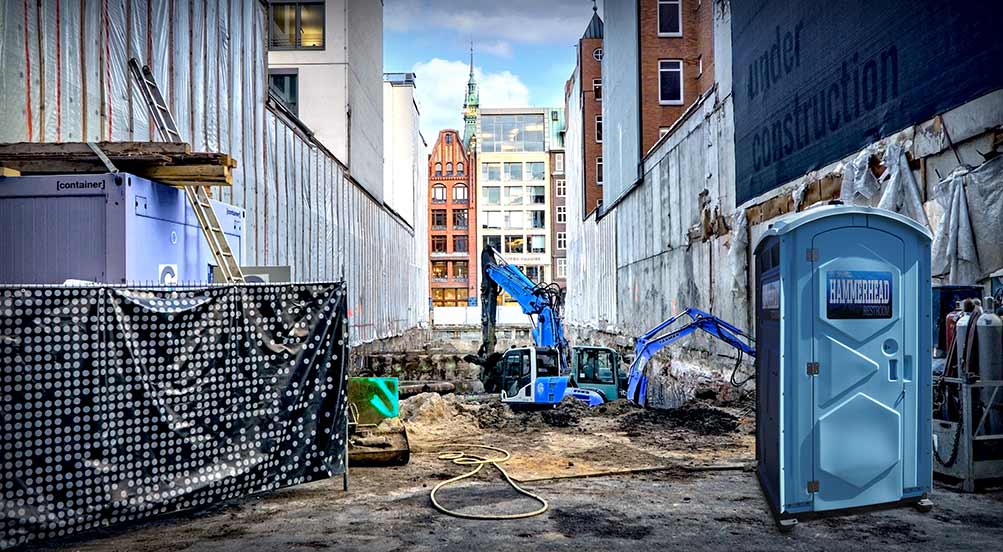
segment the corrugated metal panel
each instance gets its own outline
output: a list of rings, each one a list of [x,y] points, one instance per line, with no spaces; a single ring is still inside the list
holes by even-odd
[[[250,265],[289,265],[296,280],[348,280],[351,344],[389,337],[427,321],[427,245],[404,223],[347,176],[341,163],[304,136],[291,123],[266,108],[265,11],[259,2],[220,0],[208,3],[163,0],[87,1],[82,12],[79,3],[45,0],[38,2],[4,2],[0,8],[0,68],[6,77],[0,83],[0,141],[150,140],[149,117],[127,74],[127,60],[134,55],[151,66],[160,86],[165,90],[183,136],[197,149],[220,149],[238,161],[232,188],[217,190],[220,198],[247,210],[245,258]],[[415,220],[422,236],[427,225],[425,220]]]

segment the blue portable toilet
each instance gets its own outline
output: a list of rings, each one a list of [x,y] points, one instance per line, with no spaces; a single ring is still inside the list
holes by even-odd
[[[927,499],[932,483],[931,269],[929,232],[917,222],[888,210],[833,204],[782,217],[771,225],[755,248],[757,383],[757,474],[762,488],[779,526],[784,530],[819,513],[871,506],[909,503],[926,512],[933,504]]]

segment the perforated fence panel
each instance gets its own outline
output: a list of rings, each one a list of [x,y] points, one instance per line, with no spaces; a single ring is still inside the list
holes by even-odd
[[[344,283],[219,286],[185,289],[147,289],[104,287],[0,287],[0,411],[3,425],[0,446],[0,549],[206,505],[244,495],[309,482],[345,472],[347,363],[346,293]]]

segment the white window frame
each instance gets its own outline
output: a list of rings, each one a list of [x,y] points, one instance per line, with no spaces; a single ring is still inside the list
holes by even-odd
[[[656,11],[657,37],[682,37],[683,35],[682,31],[683,27],[682,14],[682,0],[658,0]],[[661,7],[664,5],[674,5],[676,6],[679,24],[679,31],[672,33],[663,33],[660,19],[661,13]]]
[[[602,143],[602,131],[603,115],[595,115],[595,133],[596,143]]]
[[[597,101],[602,101],[602,78],[593,79],[592,83],[594,99]]]
[[[685,96],[684,83],[684,68],[683,60],[679,59],[661,59],[658,63],[658,100],[660,105],[683,105]],[[661,76],[663,72],[677,72],[679,80],[680,100],[663,100],[662,87],[662,80]],[[666,69],[662,67],[666,64],[678,64],[678,69]]]
[[[567,232],[556,232],[556,248],[559,250],[567,250]]]
[[[555,153],[555,167],[554,172],[560,174],[564,173],[565,168],[564,167],[565,158],[563,153]]]
[[[562,178],[560,179],[555,179],[555,188],[557,197],[566,197],[566,180]]]
[[[566,279],[567,269],[567,258],[557,258],[556,271],[556,278],[561,279]]]
[[[562,205],[563,206],[556,206],[556,214],[555,219],[557,223],[567,223],[567,207]]]
[[[596,179],[597,185],[602,186],[603,184],[603,157],[599,155],[596,159]]]
[[[598,47],[593,50],[592,56],[594,60],[601,63],[604,56],[604,52],[602,47]]]

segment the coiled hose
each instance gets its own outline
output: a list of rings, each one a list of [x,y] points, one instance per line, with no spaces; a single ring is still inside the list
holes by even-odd
[[[433,488],[430,494],[431,503],[438,510],[448,515],[461,518],[483,520],[506,520],[527,518],[541,514],[548,510],[549,505],[545,499],[524,489],[518,485],[501,465],[511,459],[511,454],[506,450],[496,447],[478,444],[460,444],[447,445],[451,450],[441,452],[437,459],[450,461],[454,464],[462,466],[476,466],[473,470],[439,483]],[[541,507],[533,511],[510,514],[471,514],[448,509],[440,504],[436,497],[437,492],[444,487],[475,475],[480,472],[485,465],[491,465],[501,473],[510,486],[518,492],[540,503]],[[470,448],[484,449],[501,453],[502,457],[490,457],[469,453],[463,450]]]

